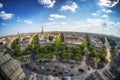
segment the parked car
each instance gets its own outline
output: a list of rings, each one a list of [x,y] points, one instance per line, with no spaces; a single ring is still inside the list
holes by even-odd
[[[78,72],[84,72],[85,70],[81,68],[77,69],[80,71]]]

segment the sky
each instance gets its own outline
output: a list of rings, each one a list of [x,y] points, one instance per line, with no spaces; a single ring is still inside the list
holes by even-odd
[[[119,0],[0,0],[0,36],[7,35],[17,34],[18,32],[21,33],[37,32],[41,32],[42,28],[42,26],[44,27],[44,31],[65,31],[84,32],[97,33],[111,35],[120,36],[120,4]]]

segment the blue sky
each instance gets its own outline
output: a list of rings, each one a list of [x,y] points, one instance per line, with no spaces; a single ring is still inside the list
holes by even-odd
[[[32,32],[40,32],[41,30],[41,26],[44,26],[44,31],[70,31],[85,32],[89,32],[106,34],[120,36],[120,4],[119,0],[11,0],[13,1],[7,0],[0,0],[0,35],[6,35],[17,34],[17,32],[23,33]]]

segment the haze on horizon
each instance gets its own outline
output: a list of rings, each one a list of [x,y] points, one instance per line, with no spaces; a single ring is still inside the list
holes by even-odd
[[[44,30],[47,31],[66,31],[85,32],[99,33],[111,35],[120,36],[120,4],[119,0],[76,0],[11,0],[13,1],[7,0],[0,0],[0,35],[8,35],[15,34],[18,32],[22,33],[33,32],[40,32],[42,28],[40,27],[44,26]]]

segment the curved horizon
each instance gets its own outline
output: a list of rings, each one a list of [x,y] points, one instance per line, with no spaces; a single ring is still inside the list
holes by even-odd
[[[120,14],[119,16],[120,11],[119,6],[120,8],[120,4],[119,0],[93,0],[89,1],[85,0],[19,0],[11,0],[13,1],[5,0],[1,0],[0,3],[0,36],[13,35],[18,33],[18,32],[22,33],[41,32],[41,29],[43,25],[44,27],[44,31],[65,31],[80,32],[95,33],[108,35],[112,35],[120,37]]]

